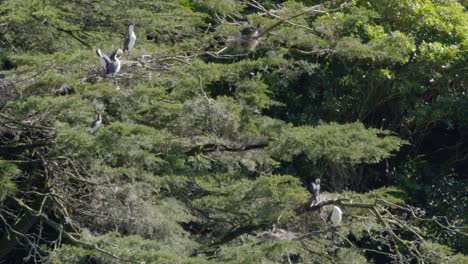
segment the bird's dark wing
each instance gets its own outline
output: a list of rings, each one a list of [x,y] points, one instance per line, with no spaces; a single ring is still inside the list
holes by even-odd
[[[331,222],[331,218],[333,211],[334,210],[331,210],[328,215],[327,219],[327,223]]]
[[[314,182],[311,182],[309,185],[309,190],[312,194],[316,192],[317,188],[318,184],[317,186]]]
[[[128,35],[127,38],[125,40],[123,48],[124,51],[129,50],[130,37]]]
[[[256,31],[257,29],[253,27],[246,27],[242,29],[241,32],[242,35],[250,35]]]
[[[108,56],[112,61],[113,57],[115,61],[115,55],[116,57],[117,50],[115,50],[109,54]]]
[[[312,200],[316,202],[317,203],[318,203],[320,191],[320,185],[318,185],[313,182],[310,185],[310,191],[312,195]]]
[[[314,186],[315,190],[314,188],[314,194],[318,196],[320,192],[320,185],[316,184],[314,184]]]
[[[95,120],[91,123],[90,127],[93,128],[97,125],[98,121],[99,120]]]
[[[109,64],[113,62],[111,60],[108,56],[104,55],[100,58],[103,58],[105,61],[108,66]]]
[[[106,71],[107,76],[108,74],[112,74],[115,73],[117,66],[117,62],[115,61],[113,62],[112,62],[108,64],[107,63]]]

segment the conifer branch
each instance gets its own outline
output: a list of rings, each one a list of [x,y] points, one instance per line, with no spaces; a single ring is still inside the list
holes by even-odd
[[[240,152],[252,150],[263,149],[267,147],[268,145],[267,143],[263,143],[248,145],[243,146],[239,147],[231,147],[223,144],[219,144],[209,143],[210,144],[205,144],[193,147],[193,148],[186,152],[184,153],[189,156],[193,156],[202,153],[208,153],[217,151],[234,152]]]

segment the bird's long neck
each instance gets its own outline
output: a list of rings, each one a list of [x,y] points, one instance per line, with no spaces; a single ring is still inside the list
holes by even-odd
[[[102,120],[101,113],[100,115],[99,113],[97,119],[100,123]]]
[[[115,52],[112,56],[111,58],[113,61],[120,62],[120,61],[117,55],[117,52]]]
[[[336,213],[341,214],[342,213],[340,209],[341,208],[335,207],[334,209]]]

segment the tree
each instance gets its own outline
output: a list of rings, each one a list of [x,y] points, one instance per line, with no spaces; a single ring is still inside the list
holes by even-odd
[[[7,1],[0,2],[0,42],[4,45],[0,58],[6,79],[0,79],[0,258],[7,263],[33,262],[74,263],[350,263],[391,263],[466,263],[466,196],[466,151],[465,70],[468,17],[462,5],[455,1],[373,1],[336,2],[300,1],[211,1],[207,0],[161,1]],[[122,57],[122,71],[114,78],[99,78],[101,67],[93,50],[100,47],[105,54],[121,46],[129,24],[135,24],[137,39],[134,51]],[[259,26],[262,33],[257,49],[250,54],[218,53],[247,26]],[[316,178],[323,179],[320,203],[311,205],[306,185]],[[345,214],[341,226],[332,226],[325,221],[333,205],[340,206]],[[98,112],[103,114],[103,125],[92,135],[87,128]]]

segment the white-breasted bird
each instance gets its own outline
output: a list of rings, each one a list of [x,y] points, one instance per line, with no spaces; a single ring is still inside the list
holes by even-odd
[[[98,113],[96,120],[95,120],[92,122],[90,128],[91,126],[90,133],[93,134],[98,130],[98,129],[102,123],[102,117],[101,113]]]
[[[316,204],[319,202],[320,190],[320,179],[318,178],[314,180],[316,181],[310,183],[309,188],[310,191],[312,195],[311,198],[311,206],[313,202],[314,203]]]
[[[111,58],[115,56],[113,55],[117,55],[119,59],[122,55],[122,53],[119,53],[118,55],[119,49],[115,50],[108,55],[103,54],[100,48],[96,49],[96,53],[100,58],[100,63],[103,68],[106,69],[107,65],[107,61],[112,60]]]
[[[340,224],[342,220],[342,216],[343,214],[341,210],[338,206],[333,206],[333,209],[329,216],[329,222],[330,220],[333,225],[338,225]]]
[[[112,54],[112,57],[110,57],[111,62],[107,64],[106,71],[106,76],[111,75],[113,76],[120,71],[121,65],[121,63],[119,59],[122,55],[123,53],[121,49],[119,49],[115,52],[117,53]]]
[[[136,35],[134,31],[134,25],[129,25],[128,32],[128,34],[125,40],[124,44],[123,51],[127,51],[130,52],[133,48],[135,44],[136,40]]]
[[[98,55],[100,59],[100,63],[104,70],[101,75],[103,76],[101,77],[105,77],[109,74],[113,74],[119,72],[120,70],[121,63],[119,59],[123,56],[123,52],[120,48],[114,51],[108,56],[102,53],[101,49],[97,48],[99,49],[96,49],[96,54]],[[107,72],[110,71],[109,73]]]

